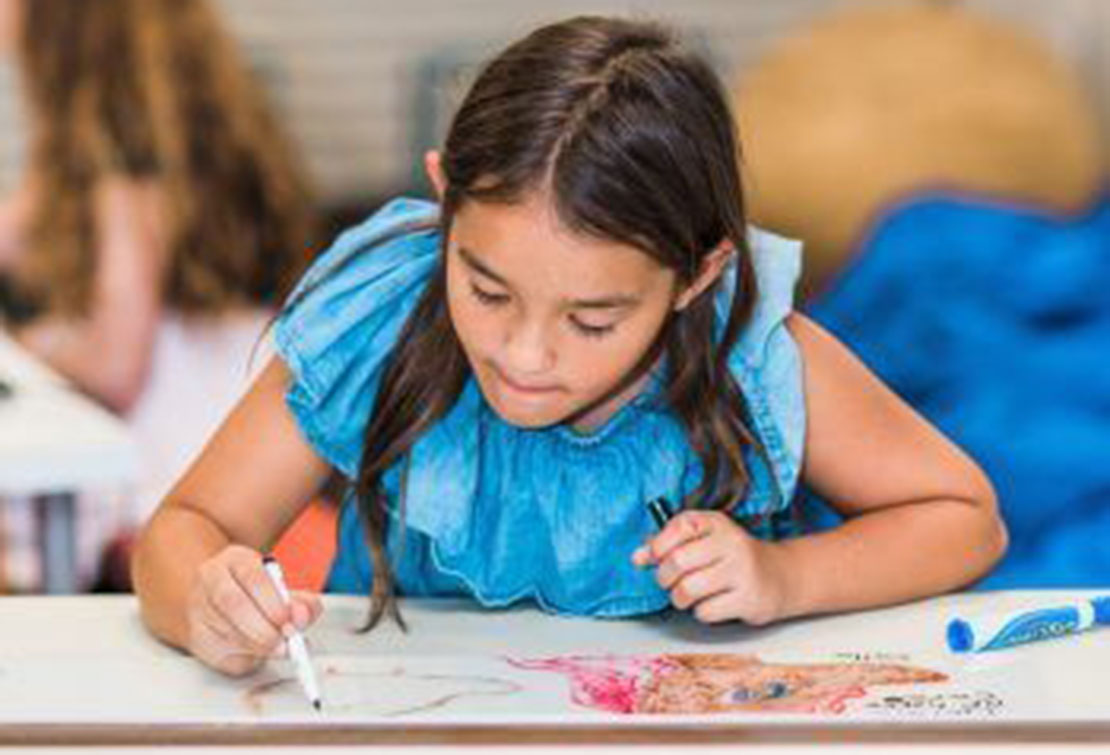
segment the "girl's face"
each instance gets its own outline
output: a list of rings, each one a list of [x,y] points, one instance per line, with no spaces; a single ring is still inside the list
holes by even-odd
[[[447,251],[447,298],[453,325],[487,402],[508,422],[523,427],[543,427],[574,417],[580,430],[599,424],[640,386],[632,386],[581,416],[626,377],[652,346],[676,300],[676,275],[637,248],[573,233],[562,226],[549,202],[539,193],[516,205],[469,201],[455,214]]]

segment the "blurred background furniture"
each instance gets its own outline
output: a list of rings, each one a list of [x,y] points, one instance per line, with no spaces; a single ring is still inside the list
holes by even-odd
[[[41,546],[44,554],[42,588],[49,593],[73,593],[79,586],[77,570],[76,494],[83,489],[127,488],[138,477],[139,465],[138,449],[123,423],[101,407],[71,390],[60,378],[30,358],[0,332],[0,377],[11,386],[11,394],[0,400],[0,504],[6,507],[29,505],[37,509],[41,517]]]

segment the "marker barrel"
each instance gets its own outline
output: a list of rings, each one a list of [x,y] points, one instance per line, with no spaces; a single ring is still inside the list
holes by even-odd
[[[955,617],[948,623],[946,637],[949,650],[959,653],[988,651],[1084,631],[1098,624],[1106,623],[1110,616],[1110,599],[1100,599],[1063,602],[1054,605],[1015,611],[991,613],[970,617]]]

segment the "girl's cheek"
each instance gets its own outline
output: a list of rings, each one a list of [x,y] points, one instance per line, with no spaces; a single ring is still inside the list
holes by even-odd
[[[491,356],[497,349],[506,326],[502,317],[495,313],[477,312],[470,315],[468,324],[469,338],[470,343],[485,356]]]

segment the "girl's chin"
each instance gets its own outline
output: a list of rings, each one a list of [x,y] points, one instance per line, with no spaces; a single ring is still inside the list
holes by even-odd
[[[558,405],[543,405],[538,403],[513,401],[510,397],[498,396],[492,396],[483,389],[483,394],[487,403],[502,420],[511,425],[526,429],[538,429],[559,424],[572,415],[573,411],[568,410],[560,401]]]
[[[564,420],[569,415],[565,412],[545,411],[534,408],[524,409],[519,407],[505,406],[497,402],[489,402],[491,407],[502,420],[511,425],[525,429],[539,429],[558,424]]]

